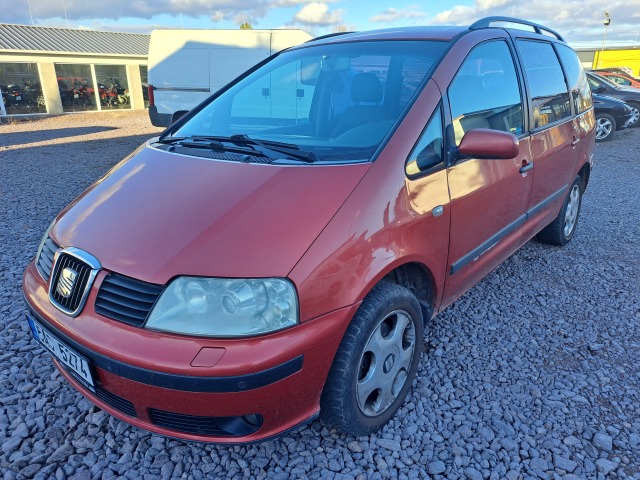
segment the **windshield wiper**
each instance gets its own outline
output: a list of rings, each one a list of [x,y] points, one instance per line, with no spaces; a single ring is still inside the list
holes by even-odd
[[[298,146],[294,144],[279,142],[268,140],[260,140],[252,138],[245,134],[235,134],[228,137],[228,140],[236,144],[255,145],[265,149],[271,150],[308,163],[312,163],[318,161],[317,157],[313,152],[300,150]],[[215,139],[225,139],[225,137],[219,137]]]
[[[166,137],[156,142],[162,144],[178,144],[185,147],[192,148],[207,148],[216,151],[238,153],[255,156],[266,157],[267,155],[253,148],[249,148],[236,146],[229,146],[225,145],[220,141],[212,137],[200,136],[191,136],[189,137]]]
[[[198,136],[197,138],[207,139],[212,141],[223,142],[229,142],[238,145],[245,145],[250,146],[255,150],[256,145],[262,149],[276,152],[307,163],[312,163],[318,160],[316,155],[312,152],[300,150],[298,146],[294,144],[279,142],[268,140],[260,140],[252,138],[244,134],[235,134],[228,136]]]
[[[278,160],[271,155],[268,155],[263,151],[256,149],[255,147],[265,150],[279,153],[300,161],[307,163],[312,163],[318,160],[316,156],[313,152],[305,151],[301,151],[297,145],[286,143],[267,140],[257,140],[243,134],[236,134],[229,136],[210,136],[202,135],[186,137],[166,137],[156,142],[163,144],[173,144],[178,143],[183,146],[195,148],[209,148],[213,150],[223,151],[227,151],[272,158]],[[235,146],[224,145],[229,142]],[[248,148],[241,146],[245,144]]]

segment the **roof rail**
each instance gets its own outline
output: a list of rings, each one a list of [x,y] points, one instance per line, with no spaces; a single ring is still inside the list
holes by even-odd
[[[469,30],[476,30],[491,27],[491,24],[497,22],[504,22],[525,25],[532,27],[537,34],[544,34],[543,31],[551,34],[561,41],[566,43],[563,37],[557,32],[550,28],[528,21],[510,17],[496,16],[491,16],[489,17],[483,18],[473,23],[469,28]]]
[[[324,35],[313,38],[303,43],[308,43],[336,36],[352,33],[355,33],[353,32],[336,32]]]

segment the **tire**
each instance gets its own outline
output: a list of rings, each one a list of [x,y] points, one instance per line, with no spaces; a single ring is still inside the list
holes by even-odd
[[[633,114],[632,119],[629,121],[634,123],[628,123],[627,126],[631,128],[636,128],[640,126],[640,105],[634,102],[632,103],[628,103],[628,105],[632,108]]]
[[[615,119],[611,116],[605,113],[601,113],[596,116],[596,142],[601,142],[610,141],[613,137],[617,127]]]
[[[409,290],[396,284],[380,281],[365,298],[352,320],[342,340],[327,378],[321,398],[321,418],[327,424],[345,433],[356,435],[367,435],[377,431],[390,421],[403,403],[417,372],[423,341],[423,319],[419,302]]]
[[[578,221],[581,208],[582,194],[584,189],[582,179],[577,176],[570,188],[557,217],[546,227],[538,233],[537,239],[543,243],[560,246],[566,245],[573,238]]]

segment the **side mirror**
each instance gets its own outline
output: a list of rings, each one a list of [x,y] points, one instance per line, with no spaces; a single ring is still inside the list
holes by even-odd
[[[604,93],[606,92],[606,88],[603,86],[598,86],[595,93],[599,94]]]
[[[188,110],[180,110],[175,112],[174,112],[172,116],[171,123],[173,123],[180,119],[183,116],[188,113]]]
[[[486,129],[477,129],[471,130],[464,135],[458,148],[461,155],[478,158],[489,158],[510,159],[516,157],[519,152],[519,141],[517,137],[510,133],[502,131]]]

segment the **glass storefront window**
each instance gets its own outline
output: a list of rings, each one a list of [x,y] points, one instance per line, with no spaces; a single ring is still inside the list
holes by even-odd
[[[7,115],[18,114],[47,113],[44,97],[42,91],[37,65],[34,63],[0,63],[0,90]]]
[[[144,108],[148,108],[149,104],[148,93],[148,67],[145,65],[139,65],[142,88],[142,92],[144,101]]]
[[[60,96],[64,112],[74,112],[81,111],[96,110],[95,90],[91,73],[91,67],[87,64],[55,64],[55,68]]]
[[[114,108],[118,108],[131,109],[131,104],[126,69],[125,65],[95,65],[95,72],[101,107],[102,110]]]

